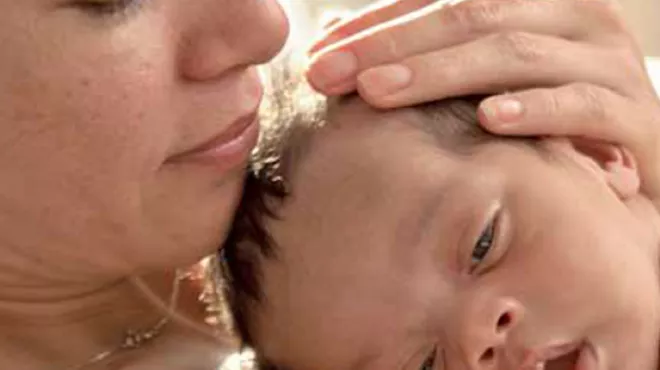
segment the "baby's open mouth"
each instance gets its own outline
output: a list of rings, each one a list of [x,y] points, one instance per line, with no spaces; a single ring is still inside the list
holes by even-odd
[[[541,366],[538,367],[539,370],[545,369],[546,370],[577,370],[577,366],[578,360],[580,356],[580,348],[568,353],[557,358],[546,361],[543,367]]]
[[[583,342],[575,345],[569,345],[551,349],[544,354],[541,354],[535,364],[534,369],[537,370],[597,370],[598,368],[595,353],[592,347],[588,344]]]

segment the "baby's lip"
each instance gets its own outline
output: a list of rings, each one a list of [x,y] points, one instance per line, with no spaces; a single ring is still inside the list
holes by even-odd
[[[528,350],[520,367],[520,370],[560,370],[553,367],[555,365],[561,366],[563,370],[577,370],[577,361],[580,356],[581,351],[586,350],[587,343],[581,342],[575,342],[550,345],[535,349]],[[564,369],[562,364],[570,363],[569,367]]]

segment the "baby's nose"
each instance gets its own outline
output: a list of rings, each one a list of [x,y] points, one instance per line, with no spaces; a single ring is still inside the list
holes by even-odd
[[[511,333],[520,321],[523,315],[523,308],[517,301],[510,299],[498,298],[480,302],[476,302],[460,314],[456,336],[458,340],[459,350],[463,357],[463,361],[469,370],[492,370],[499,369],[504,364],[511,364],[511,359],[508,357]]]

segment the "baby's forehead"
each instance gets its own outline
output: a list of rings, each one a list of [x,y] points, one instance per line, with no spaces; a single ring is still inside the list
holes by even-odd
[[[329,100],[325,115],[325,122],[321,129],[314,133],[312,147],[333,144],[338,144],[346,148],[350,142],[351,148],[356,151],[371,151],[376,143],[383,144],[391,144],[389,149],[395,151],[397,147],[406,145],[406,140],[413,136],[418,141],[430,132],[425,128],[443,122],[436,122],[419,107],[384,110],[374,108],[357,96],[353,95]]]
[[[369,134],[376,136],[401,131],[427,135],[426,139],[433,139],[436,147],[453,152],[468,152],[480,146],[479,144],[499,142],[505,140],[486,131],[480,126],[477,112],[480,98],[460,98],[435,101],[411,107],[388,110],[373,108],[357,95],[329,99],[325,114],[327,127],[333,131],[372,130]]]
[[[308,147],[298,159],[296,167],[289,175],[292,195],[298,194],[313,184],[324,183],[341,183],[349,176],[354,180],[361,179],[365,183],[378,182],[382,177],[394,176],[403,169],[402,162],[414,163],[417,159],[424,158],[429,162],[432,156],[437,158],[441,154],[431,137],[411,122],[418,117],[395,114],[375,114],[360,109],[348,112],[344,111],[329,119],[328,124],[316,133],[310,140]]]
[[[326,120],[328,125],[338,129],[349,129],[356,126],[372,126],[376,127],[383,122],[396,121],[407,123],[411,120],[418,120],[427,119],[428,117],[424,115],[421,106],[393,109],[379,109],[370,105],[357,95],[347,95],[345,96],[329,98],[326,107]]]

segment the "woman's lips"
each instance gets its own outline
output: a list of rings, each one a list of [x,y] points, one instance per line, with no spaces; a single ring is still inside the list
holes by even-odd
[[[222,132],[208,141],[192,149],[169,158],[167,163],[193,163],[209,165],[220,171],[231,169],[246,163],[252,149],[257,143],[259,132],[258,112],[253,112],[237,120],[230,126]]]

